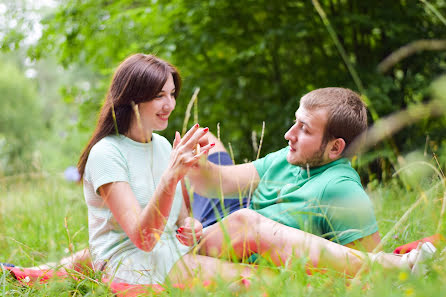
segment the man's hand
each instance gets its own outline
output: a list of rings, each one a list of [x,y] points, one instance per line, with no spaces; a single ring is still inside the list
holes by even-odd
[[[176,236],[179,241],[184,245],[188,246],[192,246],[200,240],[202,236],[202,232],[203,228],[202,224],[197,220],[196,219],[191,217],[188,217],[184,219],[183,225],[178,228]]]

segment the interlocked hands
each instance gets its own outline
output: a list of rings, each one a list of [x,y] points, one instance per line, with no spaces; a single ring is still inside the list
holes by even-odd
[[[197,164],[201,157],[206,154],[216,143],[209,143],[207,137],[204,137],[209,130],[209,128],[200,129],[199,124],[195,124],[181,139],[179,132],[176,132],[172,150],[169,168],[176,177],[180,180],[186,175],[188,170]]]

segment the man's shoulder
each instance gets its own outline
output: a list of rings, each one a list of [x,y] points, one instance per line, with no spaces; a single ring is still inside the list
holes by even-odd
[[[283,148],[273,152],[268,153],[267,155],[262,158],[261,158],[257,160],[256,161],[269,158],[272,159],[286,159],[286,156],[288,152],[289,148],[290,147],[285,147]]]
[[[349,179],[353,181],[358,182],[360,183],[360,179],[359,175],[355,169],[351,166],[350,162],[346,159],[339,160],[342,161],[328,168],[323,172],[322,176],[326,178],[328,183],[328,181],[341,180],[347,180]]]
[[[321,174],[317,182],[319,186],[322,190],[322,195],[321,199],[334,196],[343,196],[347,197],[352,196],[367,196],[361,183],[360,177],[354,168],[350,164],[348,161],[344,161],[337,164],[328,168]]]
[[[272,171],[270,170],[276,171],[273,169],[277,167],[283,170],[286,166],[290,165],[289,164],[286,159],[289,147],[285,147],[277,151],[269,153],[264,157],[256,160],[252,162],[261,177],[265,174],[266,171]]]
[[[281,166],[290,165],[287,160],[287,156],[289,149],[289,147],[285,147],[277,151],[270,153],[263,158],[261,158],[266,160],[268,164],[273,165],[279,165]]]

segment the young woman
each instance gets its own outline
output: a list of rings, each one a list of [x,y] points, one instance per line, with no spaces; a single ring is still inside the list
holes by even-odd
[[[208,257],[188,254],[195,242],[201,238],[202,226],[200,222],[188,216],[181,191],[180,182],[191,167],[197,164],[199,158],[208,152],[215,144],[207,142],[205,136],[209,128],[200,129],[198,123],[181,138],[177,131],[172,148],[167,139],[153,132],[163,130],[167,127],[169,118],[175,107],[181,84],[180,76],[174,66],[152,55],[136,54],[124,60],[115,72],[95,130],[80,158],[78,165],[79,172],[83,178],[85,199],[88,206],[89,232],[89,244],[93,267],[105,271],[116,280],[131,283],[163,283],[168,275],[174,281],[183,281],[191,275],[189,271],[205,266],[201,273],[210,277],[215,275],[218,264],[224,265],[222,272],[229,278],[240,276],[239,266]]]

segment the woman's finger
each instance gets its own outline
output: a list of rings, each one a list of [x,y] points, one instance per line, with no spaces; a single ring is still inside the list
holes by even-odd
[[[194,135],[199,128],[199,124],[197,122],[192,128],[188,130],[184,136],[182,137],[181,144],[183,145],[187,142],[188,142],[190,138]]]
[[[195,159],[200,159],[203,155],[207,155],[209,151],[209,150],[215,146],[215,143],[210,143],[212,144],[209,144],[201,148],[200,152],[195,155],[194,156]]]
[[[195,219],[191,217],[187,217],[184,219],[184,223],[182,227],[188,227],[192,226],[195,222]]]
[[[194,243],[194,242],[193,238],[185,237],[184,235],[178,234],[176,236],[179,241],[184,245],[188,246],[192,246]]]
[[[180,133],[177,130],[175,133],[175,138],[173,142],[173,148],[175,149],[178,145],[180,143],[181,139]]]
[[[202,235],[202,232],[201,231],[197,231],[195,234],[195,237],[197,241],[199,241]]]
[[[193,230],[189,230],[183,229],[181,232],[177,233],[185,236],[191,236],[195,235],[196,236],[197,234],[201,234],[202,233],[202,229],[201,228],[197,228]]]
[[[180,243],[184,245],[188,245],[186,244],[185,243],[183,237],[179,234],[176,235],[176,236]]]
[[[206,128],[202,129],[196,133],[193,134],[188,141],[184,142],[185,146],[190,148],[195,149],[196,145],[200,143],[201,138],[203,138],[205,134],[209,132],[209,128],[207,126]]]
[[[185,235],[193,234],[194,233],[196,234],[202,230],[202,226],[201,225],[199,226],[194,226],[194,228],[191,228],[183,227],[179,229],[178,230],[179,233]]]
[[[204,135],[206,136],[203,136],[203,137],[199,139],[198,144],[199,142],[200,147],[203,147],[209,144],[210,143],[209,140],[208,136]]]
[[[178,235],[181,235],[187,237],[191,237],[195,236],[197,237],[202,235],[202,230],[203,230],[201,226],[199,228],[198,225],[195,229],[185,228],[184,227],[179,229],[178,230]]]
[[[187,225],[188,226],[193,227],[195,229],[200,228],[198,229],[202,229],[202,225],[200,221],[193,217],[187,217],[185,220],[185,221]]]

